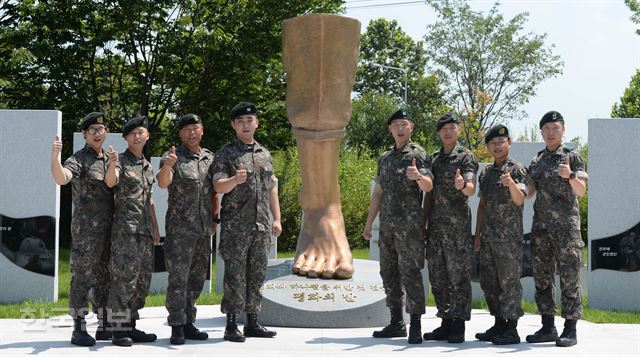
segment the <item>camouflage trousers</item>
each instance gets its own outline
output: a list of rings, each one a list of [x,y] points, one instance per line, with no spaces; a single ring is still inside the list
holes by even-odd
[[[438,312],[436,316],[441,318],[470,320],[471,304],[471,283],[470,279],[471,273],[471,256],[473,245],[469,225],[462,225],[458,229],[451,225],[435,225],[429,228],[426,252],[431,289],[434,296]]]
[[[379,239],[380,255],[380,274],[385,290],[387,306],[391,308],[403,306],[406,292],[406,311],[410,314],[425,314],[425,296],[421,270],[424,266],[424,242],[422,233],[419,229],[414,232],[385,232],[381,230]]]
[[[481,244],[480,253],[480,283],[491,315],[498,316],[508,319],[517,319],[523,315],[523,311],[521,306],[522,292],[522,288],[520,280],[522,271],[522,251],[523,249],[521,240],[507,241],[489,241],[483,240]]]
[[[532,239],[531,243],[533,275],[536,290],[535,298],[540,314],[545,315],[552,315],[556,314],[555,293],[555,273],[557,268],[560,278],[562,313],[563,318],[576,320],[581,318],[582,314],[581,289],[579,277],[583,262],[583,242],[580,235],[580,231],[567,232],[542,230],[532,232]]]
[[[197,310],[195,304],[201,292],[209,269],[211,235],[197,234],[185,232],[168,232],[164,246],[165,265],[168,273],[168,284],[166,298],[166,307],[169,314],[167,323],[171,326],[177,326],[195,322]]]
[[[228,314],[238,314],[243,312],[256,313],[260,312],[262,296],[261,289],[265,279],[268,262],[268,252],[270,244],[270,232],[261,232],[256,230],[240,231],[223,228],[219,247],[225,266],[223,289],[223,297],[221,303],[221,312]]]
[[[92,311],[100,316],[106,307],[108,298],[110,278],[109,268],[110,262],[110,233],[108,227],[103,234],[73,234],[71,243],[70,264],[71,277],[69,295],[69,313],[72,318],[83,317],[88,313],[89,295],[90,290],[92,290]]]
[[[144,307],[146,295],[148,295],[153,267],[153,245],[151,236],[137,234],[113,233],[111,239],[111,281],[108,302],[108,313],[109,321],[115,324],[139,319],[138,311]]]

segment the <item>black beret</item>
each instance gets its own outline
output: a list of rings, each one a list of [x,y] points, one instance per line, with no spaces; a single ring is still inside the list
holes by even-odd
[[[438,131],[447,124],[452,123],[459,123],[458,117],[454,115],[455,114],[449,112],[441,116],[437,121],[436,129]]]
[[[509,131],[507,127],[501,124],[499,124],[489,129],[484,138],[485,144],[489,142],[492,138],[499,137],[505,137],[509,138]]]
[[[85,130],[89,128],[90,125],[95,124],[102,124],[106,126],[108,122],[104,114],[100,112],[93,112],[86,115],[81,122],[80,127],[81,130]]]
[[[408,120],[413,121],[413,119],[411,115],[407,109],[403,108],[401,108],[395,112],[388,118],[387,122],[388,126],[393,120],[398,119],[404,119]]]
[[[233,107],[230,113],[230,118],[233,119],[243,115],[257,115],[257,110],[255,105],[251,103],[247,102],[240,102]]]
[[[139,127],[149,128],[148,127],[148,118],[145,116],[139,116],[128,120],[123,127],[122,132],[123,138],[133,130]]]
[[[178,130],[182,129],[185,126],[193,124],[202,124],[202,121],[198,115],[194,114],[187,114],[180,118],[178,122]]]
[[[562,115],[559,112],[555,111],[550,111],[545,114],[542,117],[539,124],[540,130],[544,125],[545,124],[551,122],[562,122],[564,125],[564,120]]]

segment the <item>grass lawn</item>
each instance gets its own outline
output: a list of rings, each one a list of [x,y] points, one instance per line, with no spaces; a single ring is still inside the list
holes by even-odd
[[[48,303],[36,301],[27,301],[17,304],[0,305],[0,318],[20,318],[30,312],[30,317],[43,318],[67,314],[70,276],[69,271],[69,251],[61,248],[59,263],[59,282],[58,301],[54,303]],[[631,312],[609,311],[588,308],[588,297],[583,296],[583,319],[597,323],[640,323],[640,311]],[[203,293],[198,300],[199,305],[216,305],[221,303],[222,293],[213,293]],[[147,297],[145,306],[165,306],[165,294],[154,294]],[[352,253],[355,259],[368,259],[369,249],[355,249]],[[535,303],[523,301],[522,305],[525,312],[530,313],[537,313],[537,308]],[[477,299],[472,302],[473,309],[487,309],[486,302],[482,299]],[[281,252],[277,254],[279,258],[293,257],[296,252]],[[427,306],[435,306],[433,295],[429,294],[426,302]],[[215,286],[215,264],[212,268],[212,285]],[[32,316],[35,310],[36,315]]]

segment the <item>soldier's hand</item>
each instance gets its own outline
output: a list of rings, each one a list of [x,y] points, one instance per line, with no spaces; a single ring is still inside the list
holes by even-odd
[[[510,175],[509,169],[508,169],[505,164],[505,167],[503,171],[503,175],[500,176],[500,181],[503,186],[507,187],[511,186],[514,182]]]
[[[172,146],[169,152],[169,153],[165,159],[164,163],[170,167],[172,167],[176,164],[177,160],[176,150],[175,146]]]
[[[272,225],[272,233],[275,237],[279,237],[282,232],[282,228],[281,221],[279,220],[274,220],[273,224]]]
[[[475,238],[473,250],[477,252],[478,251],[480,251],[481,242],[480,237],[479,235]]]
[[[110,165],[117,164],[119,159],[118,157],[118,153],[115,151],[111,145],[109,145],[108,152],[108,156]]]
[[[236,175],[235,173],[234,179],[237,185],[239,185],[245,183],[247,179],[247,172],[244,165],[241,163],[236,170]]]
[[[570,157],[567,155],[565,159],[565,162],[559,165],[558,168],[558,175],[565,179],[569,179],[571,173],[570,162]]]
[[[415,181],[419,179],[421,175],[416,166],[416,160],[417,159],[413,158],[411,165],[407,167],[406,172],[406,177],[410,180]]]
[[[52,156],[58,157],[57,156],[61,153],[63,146],[63,144],[59,137],[60,136],[55,136],[55,138],[52,145]]]
[[[372,229],[371,225],[367,224],[366,224],[363,232],[362,235],[365,240],[371,240],[372,236],[371,229]]]
[[[458,190],[462,190],[465,186],[465,182],[463,177],[461,175],[459,167],[458,169],[456,169],[454,181],[455,188]]]

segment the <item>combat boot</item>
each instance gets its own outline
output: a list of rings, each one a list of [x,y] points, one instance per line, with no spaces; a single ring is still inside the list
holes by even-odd
[[[245,342],[245,336],[238,330],[236,320],[236,314],[227,314],[227,321],[225,330],[224,335],[224,340],[235,342]]]
[[[542,328],[537,331],[532,335],[528,335],[526,338],[527,342],[531,343],[552,342],[557,340],[558,336],[554,321],[554,315],[542,315]]]
[[[453,319],[447,319],[443,318],[440,327],[436,328],[432,332],[428,332],[423,335],[424,340],[447,340],[452,327]]]
[[[206,332],[202,332],[198,329],[195,327],[193,323],[187,323],[184,327],[184,336],[186,339],[195,340],[206,340],[208,339],[208,335]]]
[[[569,347],[577,344],[577,335],[576,326],[577,320],[565,319],[564,330],[559,338],[556,342],[556,346],[561,347]]]
[[[257,313],[246,313],[246,321],[243,330],[245,337],[253,337],[268,338],[275,337],[278,332],[269,330],[257,323]]]
[[[86,320],[82,317],[76,317],[74,320],[74,329],[72,334],[71,343],[78,346],[92,346],[96,343],[95,339],[88,334],[86,330]]]
[[[112,338],[112,334],[108,326],[106,315],[106,309],[102,308],[98,312],[97,316],[98,322],[98,326],[96,330],[95,336],[95,340],[99,341],[100,340],[108,340]]]
[[[454,319],[451,327],[450,332],[447,338],[448,343],[461,343],[465,341],[465,319]]]
[[[112,337],[112,344],[118,346],[124,347],[128,347],[132,346],[133,342],[132,338],[129,335],[127,331],[131,328],[128,323],[122,323],[118,326],[111,325]]]
[[[128,331],[128,334],[131,338],[133,342],[152,342],[156,341],[157,337],[155,334],[148,334],[145,332],[136,328],[136,320],[131,320],[131,329],[132,330]]]
[[[495,316],[494,318],[495,320],[494,325],[484,332],[482,333],[476,333],[475,338],[481,341],[492,341],[493,337],[498,335],[505,331],[506,328],[505,323],[505,319],[500,316]]]
[[[493,344],[500,345],[519,344],[521,341],[517,331],[517,325],[518,319],[510,319],[506,321],[506,325],[505,330],[501,333],[493,337],[492,342]]]
[[[373,333],[373,338],[380,338],[403,337],[407,337],[407,333],[405,324],[403,318],[402,307],[391,307],[390,310],[391,319],[390,320],[390,324],[385,327],[381,330],[375,331]]]
[[[173,345],[182,345],[186,342],[185,341],[184,325],[179,325],[175,326],[171,326],[171,330],[170,343]]]
[[[420,344],[423,342],[421,330],[421,314],[410,314],[410,325],[408,341],[409,344]]]

